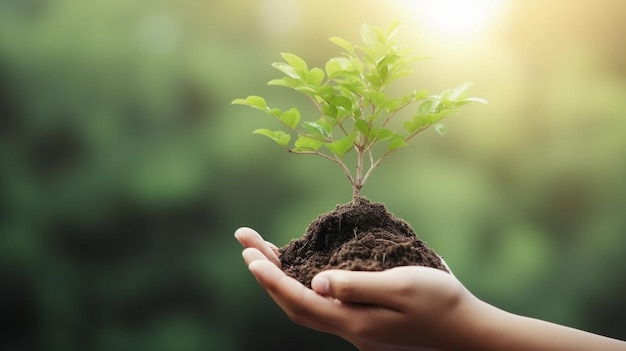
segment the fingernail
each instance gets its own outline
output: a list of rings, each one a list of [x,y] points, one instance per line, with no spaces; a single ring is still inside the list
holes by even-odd
[[[328,295],[329,293],[330,285],[330,281],[326,277],[317,275],[319,276],[314,277],[311,283],[311,287],[312,287],[314,291],[321,295]]]
[[[250,256],[250,252],[247,250],[243,250],[242,252],[242,256],[246,262],[249,260]]]
[[[234,235],[235,239],[243,245],[242,241],[242,232],[247,228],[242,227],[240,228],[238,228],[234,233]]]
[[[238,228],[234,233],[235,238],[238,238],[240,234],[240,232],[242,228]]]

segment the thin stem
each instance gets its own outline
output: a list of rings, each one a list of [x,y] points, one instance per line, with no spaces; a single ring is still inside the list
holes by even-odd
[[[431,126],[429,125],[427,126],[425,126],[421,127],[417,130],[407,137],[405,138],[405,142],[407,142],[419,133]]]
[[[368,148],[367,152],[368,152],[370,164],[370,168],[374,163],[374,158],[373,153],[371,149],[372,148]]]
[[[373,157],[374,156],[370,155],[370,166],[368,170],[364,176],[363,177],[362,183],[364,184],[370,176],[373,171],[380,163],[383,159],[398,149],[396,149],[388,151],[381,156],[380,157],[376,162],[373,162]]]
[[[364,176],[363,175],[362,183],[363,185],[367,180],[371,174],[374,169],[379,165],[381,161],[389,155],[398,150],[399,149],[395,149],[386,152],[374,163],[372,164]],[[407,137],[405,140],[407,142],[416,135],[420,132],[428,128],[428,126],[424,126],[419,129]]]
[[[374,169],[378,166],[382,159],[393,151],[390,151],[377,160],[377,161],[370,166],[368,170],[363,177],[362,181],[362,185],[363,184],[367,181],[371,174]]]
[[[284,125],[293,132],[297,134],[298,135],[304,136],[313,139],[329,143],[333,141],[332,139],[328,138],[320,138],[313,135],[311,135],[296,129],[281,121],[282,124]],[[289,150],[290,152],[292,151],[290,150]]]
[[[382,125],[384,128],[390,120],[399,112],[406,107],[416,102],[417,101],[411,101],[401,106],[393,112],[388,115]]]
[[[288,149],[288,152],[296,154],[306,154],[317,155],[327,159],[339,165],[342,170],[344,174],[348,179],[353,186],[355,182],[355,181],[349,169],[342,160],[336,157],[332,157],[328,155],[318,151],[293,151],[292,149]]]
[[[388,151],[381,156],[376,162],[373,162],[373,156],[370,149],[365,150],[369,153],[370,157],[370,166],[365,174],[360,180],[361,187],[363,186],[370,176],[375,168],[379,165],[382,160],[399,149],[396,149]],[[419,129],[404,139],[407,142],[416,135],[422,131],[428,128],[430,126],[424,126]]]
[[[360,196],[360,192],[362,188],[364,183],[363,178],[363,159],[364,155],[363,148],[360,146],[355,147],[357,155],[357,161],[355,177],[353,185],[353,195],[352,197],[354,201]]]
[[[317,100],[312,96],[311,95],[307,95],[312,102],[316,107],[318,111],[322,112],[321,109],[321,107]]]
[[[344,134],[345,135],[347,136],[349,134],[345,129],[343,125],[343,120],[337,124],[340,128]],[[345,121],[345,118],[344,119]]]
[[[355,181],[349,169],[345,164],[343,161],[336,157],[335,156],[334,162],[336,162],[340,167],[351,184],[354,186]]]

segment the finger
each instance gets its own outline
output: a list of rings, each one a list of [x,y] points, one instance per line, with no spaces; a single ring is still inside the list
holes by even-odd
[[[254,230],[246,227],[243,227],[236,230],[234,235],[237,240],[241,243],[244,248],[255,248],[263,254],[273,263],[279,267],[281,267],[279,256],[278,248],[273,244],[269,242],[264,240],[261,235]]]
[[[384,272],[351,271],[345,270],[329,270],[320,273],[313,278],[311,284],[313,290],[320,294],[332,297],[345,302],[373,304],[394,307],[389,305],[392,297],[389,293],[389,284],[395,284]]]
[[[436,277],[431,277],[432,274],[448,274],[433,268],[413,266],[409,267],[400,267],[378,272],[362,271],[332,270],[321,272],[312,279],[312,289],[323,295],[327,295],[345,302],[373,304],[401,311],[406,307],[406,297],[414,293],[417,285],[415,281],[423,281],[419,284],[426,284]]]
[[[249,269],[262,286],[266,289],[275,302],[281,307],[294,322],[320,331],[331,333],[337,333],[342,325],[350,321],[341,304],[333,299],[322,297],[296,280],[288,276],[276,266],[272,264],[267,260],[259,259],[254,259],[249,265]]]
[[[244,259],[244,260],[248,266],[254,261],[259,260],[268,260],[268,258],[256,248],[247,248],[242,251],[242,255]]]

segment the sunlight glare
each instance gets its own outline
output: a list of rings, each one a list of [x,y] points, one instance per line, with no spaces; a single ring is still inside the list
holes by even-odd
[[[508,0],[408,0],[403,3],[419,16],[420,21],[423,21],[424,26],[433,31],[442,35],[458,37],[472,37],[482,33],[499,17],[503,14],[505,8],[510,5]]]

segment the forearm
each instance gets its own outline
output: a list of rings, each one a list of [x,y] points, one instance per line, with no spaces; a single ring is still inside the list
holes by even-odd
[[[626,342],[540,320],[516,315],[499,309],[475,299],[467,308],[467,316],[473,320],[460,321],[459,325],[473,326],[462,330],[458,343],[449,346],[451,351],[464,350],[499,351],[503,350],[512,351],[578,351],[598,350],[607,351],[626,351]]]

